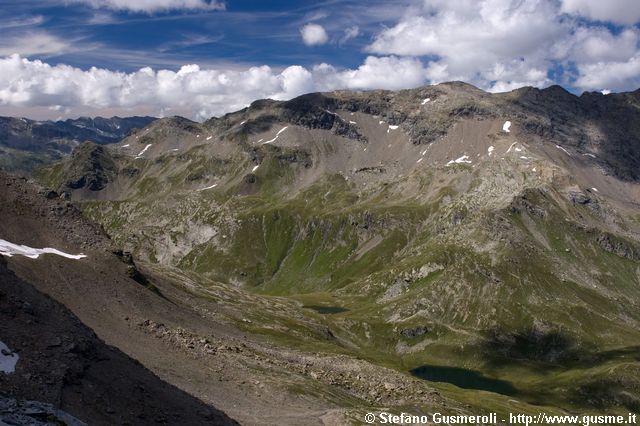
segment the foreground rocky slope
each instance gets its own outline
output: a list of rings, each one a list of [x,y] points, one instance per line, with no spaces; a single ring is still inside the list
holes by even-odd
[[[18,278],[8,269],[4,258],[0,258],[0,278],[2,285],[0,292],[0,336],[19,357],[15,373],[0,375],[1,393],[22,400],[35,400],[52,404],[93,425],[134,424],[237,424],[222,413],[161,380],[142,366],[113,347],[108,347],[64,307],[41,293],[28,283]],[[9,416],[11,411],[0,413],[0,420],[11,424]],[[39,418],[37,410],[30,421],[35,421]]]
[[[177,286],[198,288],[190,305],[214,292],[216,302],[242,313],[237,326],[281,348],[345,354],[425,380],[450,400],[474,410],[546,410],[626,412],[640,408],[640,378],[638,374],[640,257],[638,164],[640,144],[638,92],[609,95],[590,93],[577,97],[556,86],[543,90],[528,88],[492,95],[460,82],[398,92],[342,92],[306,95],[288,102],[259,101],[244,110],[199,124],[180,118],[162,119],[108,149],[88,144],[41,176],[44,182],[77,202],[85,214],[101,224],[116,243],[135,254],[139,264],[163,277],[176,274]],[[287,307],[283,316],[260,301],[275,300]],[[383,400],[379,389],[372,389],[368,396],[354,393],[372,403]],[[428,410],[426,401],[416,406]]]

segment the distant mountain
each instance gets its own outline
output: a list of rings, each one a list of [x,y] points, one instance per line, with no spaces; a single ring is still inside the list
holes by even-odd
[[[94,118],[84,117],[62,121],[36,121],[23,118],[0,117],[0,169],[20,173],[27,174],[35,168],[57,161],[67,155],[80,143],[89,140],[99,144],[108,144],[118,142],[129,134],[135,129],[144,127],[157,119],[152,117],[130,117],[122,118],[118,117],[106,118],[98,117]]]

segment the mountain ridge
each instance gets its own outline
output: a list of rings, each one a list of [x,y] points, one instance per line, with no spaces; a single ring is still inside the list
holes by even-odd
[[[154,121],[154,117],[141,117],[137,116],[122,118],[116,116],[110,118],[94,117],[96,118],[82,117],[77,119],[37,121],[24,118],[0,117],[0,148],[2,155],[0,159],[0,169],[27,174],[31,173],[35,168],[50,164],[70,154],[74,147],[86,140],[91,140],[100,144],[116,143],[136,128],[143,127]]]
[[[558,87],[489,94],[465,84],[451,83],[411,90],[310,94],[288,101],[257,101],[246,109],[201,123],[180,119],[160,119],[115,145],[84,145],[78,153],[44,171],[38,178],[78,206],[87,217],[100,224],[117,245],[132,253],[143,269],[186,276],[200,289],[234,289],[234,297],[243,301],[241,328],[280,347],[345,354],[421,379],[455,402],[509,413],[514,396],[521,410],[557,410],[569,412],[634,411],[640,404],[640,378],[635,349],[640,340],[638,249],[640,242],[640,194],[636,166],[640,141],[638,92],[575,96]],[[287,320],[279,316],[257,300],[286,303]],[[101,178],[90,174],[97,169],[106,171]],[[383,395],[374,389],[373,404]],[[621,373],[629,361],[632,373]],[[441,382],[450,376],[467,378]],[[234,298],[223,298],[231,306]]]

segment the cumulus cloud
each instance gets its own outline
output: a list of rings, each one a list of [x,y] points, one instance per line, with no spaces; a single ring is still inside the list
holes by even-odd
[[[370,56],[356,69],[339,71],[330,65],[324,64],[313,68],[317,87],[321,90],[329,90],[342,88],[347,89],[373,89],[377,88],[393,90],[415,87],[425,83],[427,79],[426,70],[421,61],[415,58],[381,57]]]
[[[501,82],[510,82],[506,78],[518,77],[519,81],[533,82],[530,78],[523,79],[518,72],[523,69],[523,62],[536,69],[547,69],[548,53],[556,40],[569,35],[570,28],[561,22],[553,9],[553,3],[544,1],[476,0],[434,0],[426,3],[420,13],[408,15],[396,25],[380,33],[368,48],[371,53],[435,57],[430,69],[440,80],[455,77],[487,87],[495,80],[497,70],[502,75]],[[544,78],[536,78],[535,82],[545,82]]]
[[[222,2],[217,0],[71,0],[77,3],[83,3],[95,8],[103,8],[115,10],[147,13],[151,13],[174,10],[224,10],[226,5]]]
[[[268,66],[260,66],[239,70],[203,69],[197,65],[184,65],[177,71],[152,69],[147,67],[131,73],[126,73],[96,68],[84,70],[66,65],[51,65],[38,60],[30,60],[16,54],[0,59],[0,104],[5,112],[8,108],[20,109],[25,112],[51,109],[57,113],[61,111],[67,116],[82,115],[106,115],[117,113],[181,114],[196,119],[202,119],[243,108],[257,98],[289,99],[301,94],[317,90],[386,88],[397,89],[416,86],[426,82],[425,68],[419,59],[391,57],[370,57],[357,69],[340,70],[324,63],[309,69],[299,66],[291,66],[279,72]]]
[[[635,0],[562,0],[562,11],[566,13],[575,14],[593,20],[614,22],[614,23],[630,25],[640,21],[640,2]]]
[[[585,75],[604,63],[615,64],[617,69],[627,70],[626,77],[614,78],[617,88],[631,88],[636,80],[627,73],[634,68],[630,64],[638,52],[640,37],[637,27],[627,27],[615,32],[609,27],[593,20],[602,20],[620,23],[634,23],[640,15],[640,3],[635,0],[616,0],[604,2],[597,0],[564,0],[560,3],[554,0],[425,0],[420,4],[411,8],[397,24],[380,32],[367,48],[368,52],[380,55],[399,55],[409,57],[420,57],[427,61],[427,73],[429,80],[434,82],[458,79],[467,81],[492,91],[509,90],[522,85],[545,86],[555,82],[571,86],[576,80],[578,88],[601,89],[613,79]],[[564,69],[577,70],[578,76],[556,71]],[[554,82],[550,77],[554,73]]]
[[[325,30],[322,26],[318,24],[311,23],[301,27],[300,32],[304,43],[308,46],[312,46],[325,44],[328,40],[328,36]]]
[[[596,88],[604,89],[604,91],[617,90],[628,90],[630,85],[636,88],[640,87],[640,54],[638,54],[628,60],[623,62],[601,62],[579,65],[579,76],[575,82],[576,87],[587,90],[592,90]]]

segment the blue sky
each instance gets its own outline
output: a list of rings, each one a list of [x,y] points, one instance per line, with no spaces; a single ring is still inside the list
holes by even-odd
[[[635,90],[640,84],[640,3],[636,0],[505,0],[304,1],[164,0],[0,0],[0,114],[43,118],[58,118],[85,115],[179,114],[200,120],[240,108],[258,98],[287,99],[305,92],[341,89],[398,89],[461,79],[489,91],[506,91],[525,85],[543,87],[558,83],[576,93],[587,90],[610,91]]]
[[[304,1],[282,0],[256,1],[229,1],[224,4],[224,10],[202,10],[198,9],[158,10],[147,12],[95,7],[89,2],[26,1],[19,3],[2,0],[0,4],[0,24],[38,19],[30,25],[5,28],[2,32],[22,34],[28,31],[45,31],[52,35],[72,42],[73,46],[65,52],[42,52],[29,57],[42,59],[52,64],[64,63],[84,68],[95,66],[126,71],[132,71],[147,66],[178,69],[187,62],[205,65],[245,66],[266,64],[277,67],[285,67],[294,64],[308,66],[327,61],[345,67],[357,67],[367,55],[362,51],[372,37],[385,26],[392,26],[410,2],[398,1],[393,9],[384,1]],[[320,22],[331,36],[327,43],[310,49],[301,41],[300,27],[311,22]],[[343,43],[344,28],[357,26],[361,34]]]

